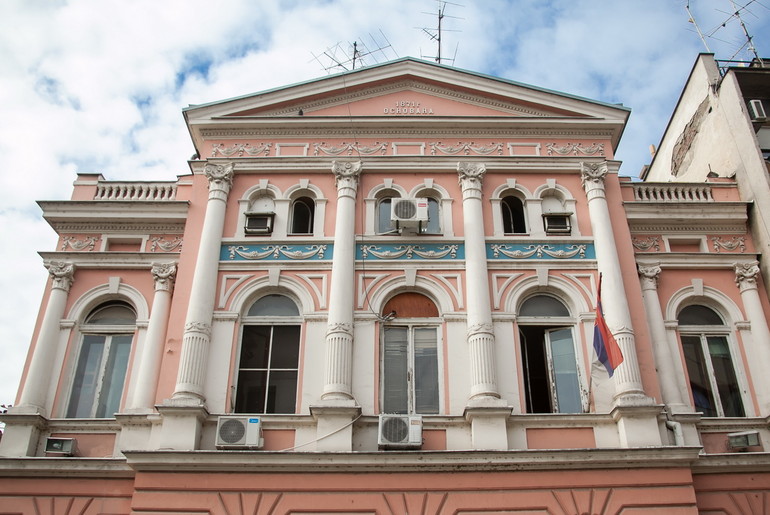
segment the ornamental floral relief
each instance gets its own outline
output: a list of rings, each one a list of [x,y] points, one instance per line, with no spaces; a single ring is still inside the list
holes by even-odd
[[[98,236],[87,236],[80,239],[74,236],[64,236],[62,239],[61,251],[67,251],[69,249],[77,251],[94,251],[96,242],[101,240]]]
[[[387,153],[388,142],[376,142],[370,146],[362,145],[358,142],[347,143],[343,142],[337,146],[328,145],[324,142],[313,144],[313,155],[317,156],[322,154],[327,155],[340,155],[344,154],[349,155],[359,154],[364,155],[371,155],[377,153],[384,155]]]
[[[632,244],[637,250],[644,251],[649,251],[653,250],[657,252],[660,251],[660,241],[658,236],[652,236],[644,239],[638,238],[636,237],[632,238]]]
[[[491,143],[485,146],[478,146],[473,142],[464,142],[460,141],[455,145],[443,145],[442,142],[435,142],[427,143],[431,150],[431,155],[435,155],[439,152],[449,155],[455,155],[460,154],[469,155],[472,153],[482,155],[489,155],[495,153],[498,155],[503,155],[503,143]]]
[[[745,253],[746,247],[745,242],[746,238],[742,236],[736,236],[727,241],[722,241],[722,237],[718,236],[711,237],[714,251],[717,252],[725,251],[730,252],[734,252],[737,250],[741,253]]]
[[[441,259],[447,257],[456,258],[459,245],[444,245],[438,246],[434,249],[429,249],[419,245],[400,245],[396,246],[391,250],[387,250],[375,245],[361,245],[361,252],[363,259],[367,259],[371,255],[379,259],[398,259],[404,257],[411,260],[415,255],[420,258],[425,259]]]
[[[524,259],[532,257],[542,258],[544,255],[556,259],[569,259],[575,257],[582,259],[586,257],[586,253],[587,245],[583,244],[577,245],[568,245],[563,249],[558,249],[554,246],[545,244],[524,246],[523,250],[521,249],[512,250],[512,247],[506,244],[494,244],[490,247],[492,251],[493,258],[500,258],[501,254],[506,257],[513,259]]]
[[[269,245],[256,250],[251,250],[246,246],[240,245],[238,246],[229,246],[228,251],[229,259],[236,259],[236,255],[244,259],[251,260],[260,260],[269,258],[276,259],[287,258],[295,260],[300,260],[314,258],[323,259],[328,245],[313,245],[305,246],[283,245]]]
[[[163,236],[159,236],[151,238],[150,252],[156,252],[158,248],[163,252],[174,252],[172,251],[180,252],[182,249],[183,238],[180,236],[176,236],[171,240],[167,240],[167,237]]]
[[[582,143],[567,143],[562,146],[556,146],[556,143],[546,143],[545,146],[547,150],[547,155],[552,155],[556,154],[561,155],[599,155],[604,156],[604,143],[594,143],[588,147],[583,147]]]
[[[221,156],[230,157],[243,157],[245,153],[249,156],[256,156],[261,155],[268,156],[273,145],[273,143],[260,143],[256,145],[252,145],[247,143],[237,143],[228,148],[224,144],[220,143],[212,145],[212,157],[217,157]]]

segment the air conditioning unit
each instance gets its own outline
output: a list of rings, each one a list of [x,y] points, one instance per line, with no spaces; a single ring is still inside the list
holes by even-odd
[[[264,443],[262,436],[261,422],[260,418],[251,416],[220,416],[218,420],[216,440],[216,447],[222,449],[238,449],[261,448]]]
[[[403,449],[414,448],[418,448],[422,446],[422,420],[421,416],[413,415],[402,415],[384,414],[379,417],[378,438],[378,444],[380,448]]]
[[[397,222],[399,227],[410,227],[419,226],[421,222],[428,222],[428,198],[408,199],[396,198],[392,200],[391,213],[391,220]]]
[[[767,118],[765,110],[761,99],[754,99],[749,101],[748,107],[749,109],[749,114],[752,121],[765,121]]]

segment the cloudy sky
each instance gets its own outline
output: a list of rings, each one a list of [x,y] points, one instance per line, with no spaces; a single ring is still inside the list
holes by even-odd
[[[370,47],[391,45],[368,64],[398,57],[435,57],[437,47],[420,28],[436,27],[437,0],[220,0],[2,0],[0,8],[0,267],[0,404],[13,402],[47,274],[36,251],[55,249],[55,233],[46,225],[34,200],[68,199],[77,172],[99,172],[110,180],[172,180],[188,171],[186,160],[194,153],[181,114],[182,107],[238,96],[325,75],[330,62],[313,58],[336,46],[344,54],[355,40]],[[636,176],[649,158],[649,144],[657,144],[697,54],[706,50],[685,10],[687,0],[456,0],[446,8],[443,56],[456,56],[453,66],[632,108],[632,114],[618,153],[622,175]],[[735,0],[747,26],[761,55],[770,57],[770,0]],[[730,20],[706,41],[719,59],[746,59],[743,32],[736,20]],[[736,10],[730,0],[689,0],[690,7],[701,30],[710,35]]]

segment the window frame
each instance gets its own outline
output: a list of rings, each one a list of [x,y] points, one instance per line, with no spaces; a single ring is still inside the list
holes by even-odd
[[[293,415],[298,413],[300,396],[299,386],[301,369],[300,365],[304,347],[305,324],[300,309],[300,305],[293,297],[280,293],[274,293],[292,301],[297,309],[297,315],[251,315],[245,314],[242,318],[240,323],[238,343],[234,361],[234,380],[231,388],[230,407],[232,413],[282,415]],[[240,379],[242,370],[255,370],[259,371],[263,370],[267,372],[266,377],[268,382],[272,371],[296,371],[296,382],[294,386],[294,406],[292,412],[286,413],[265,411],[261,412],[253,411],[239,411],[238,400],[238,392],[241,387]],[[244,331],[249,327],[270,327],[270,344],[267,367],[256,367],[242,368],[241,364],[244,339]],[[273,347],[273,338],[276,327],[298,327],[296,347],[297,351],[295,368],[287,368],[273,367],[271,362]],[[270,383],[266,382],[265,395],[263,402],[266,409],[269,404],[270,392]],[[246,313],[250,311],[255,304],[272,294],[266,294],[247,304]]]
[[[380,331],[380,348],[379,371],[380,375],[379,388],[379,402],[380,412],[384,414],[424,415],[439,415],[443,413],[444,394],[443,389],[443,358],[442,321],[431,318],[400,318],[395,321],[382,324]],[[407,341],[407,368],[406,373],[407,403],[406,412],[386,411],[386,361],[385,357],[386,347],[386,330],[394,328],[406,328],[408,336]],[[435,334],[436,396],[436,403],[435,412],[417,412],[415,361],[415,341],[414,334],[416,329],[427,329],[433,329]]]
[[[301,195],[291,200],[289,222],[287,234],[292,235],[313,235],[314,233],[316,212],[316,203],[315,199],[307,195]],[[297,207],[301,205],[309,211],[308,220],[309,225],[305,231],[296,231],[295,223],[296,225]]]
[[[524,235],[528,234],[528,228],[525,201],[519,196],[509,192],[503,194],[499,200],[499,207],[502,225],[502,231],[505,236]],[[514,199],[518,201],[518,207],[520,207],[520,213],[514,213],[509,204],[508,199]],[[517,214],[520,214],[520,224],[522,230],[516,231],[517,223]],[[512,231],[506,231],[507,222],[508,220]]]
[[[136,321],[137,317],[135,309],[125,301],[107,301],[99,304],[89,311],[78,331],[79,342],[72,372],[72,378],[65,411],[65,418],[114,418],[114,414],[119,412],[125,396],[137,327]],[[80,398],[83,393],[84,384],[80,376],[86,369],[88,363],[83,363],[87,346],[97,345],[101,343],[85,341],[90,337],[101,337],[103,346],[96,369],[96,376],[88,414],[83,416],[78,415],[82,402]],[[115,390],[104,390],[106,377],[114,374],[115,358],[121,344],[127,344],[128,349],[124,362],[119,365],[122,369],[121,375],[122,379],[113,412],[107,414],[110,405],[103,401],[106,395],[108,397],[114,394]],[[133,323],[113,324],[88,323],[90,319],[102,311],[117,303],[133,314]],[[115,338],[130,336],[129,342],[116,342]]]

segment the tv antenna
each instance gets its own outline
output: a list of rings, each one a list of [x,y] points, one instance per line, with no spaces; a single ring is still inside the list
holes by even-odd
[[[758,54],[753,42],[753,36],[751,35],[743,18],[744,12],[758,18],[749,8],[756,2],[757,6],[767,8],[757,0],[750,0],[743,5],[738,5],[735,0],[728,0],[732,9],[730,12],[717,9],[717,11],[727,16],[727,18],[712,29],[704,32],[700,29],[690,8],[690,0],[687,0],[685,8],[688,14],[690,23],[692,23],[708,53],[713,53],[706,39],[730,44],[722,38],[722,32],[726,31],[729,25],[734,25],[733,21],[738,23],[743,33],[745,40],[735,52],[725,61],[730,62],[735,62],[736,57],[745,50],[753,62],[758,62],[760,66],[764,66],[764,62]]]
[[[434,59],[437,63],[441,64],[446,61],[453,65],[455,61],[459,44],[456,44],[454,56],[450,58],[442,56],[442,37],[444,32],[461,32],[458,30],[447,29],[443,25],[444,18],[457,19],[464,19],[458,17],[446,15],[446,11],[447,5],[462,7],[462,5],[442,0],[437,0],[437,12],[423,12],[423,14],[433,15],[437,15],[437,28],[418,27],[421,31],[428,35],[431,41],[435,41],[437,45],[437,52],[435,56],[422,56],[423,58]]]
[[[398,58],[398,54],[393,49],[391,43],[380,29],[378,37],[368,34],[371,44],[367,45],[362,38],[344,44],[339,42],[317,55],[311,52],[314,58],[328,74],[338,71],[351,71],[361,67],[377,63],[381,60],[387,60]],[[388,50],[393,56],[388,55]]]

